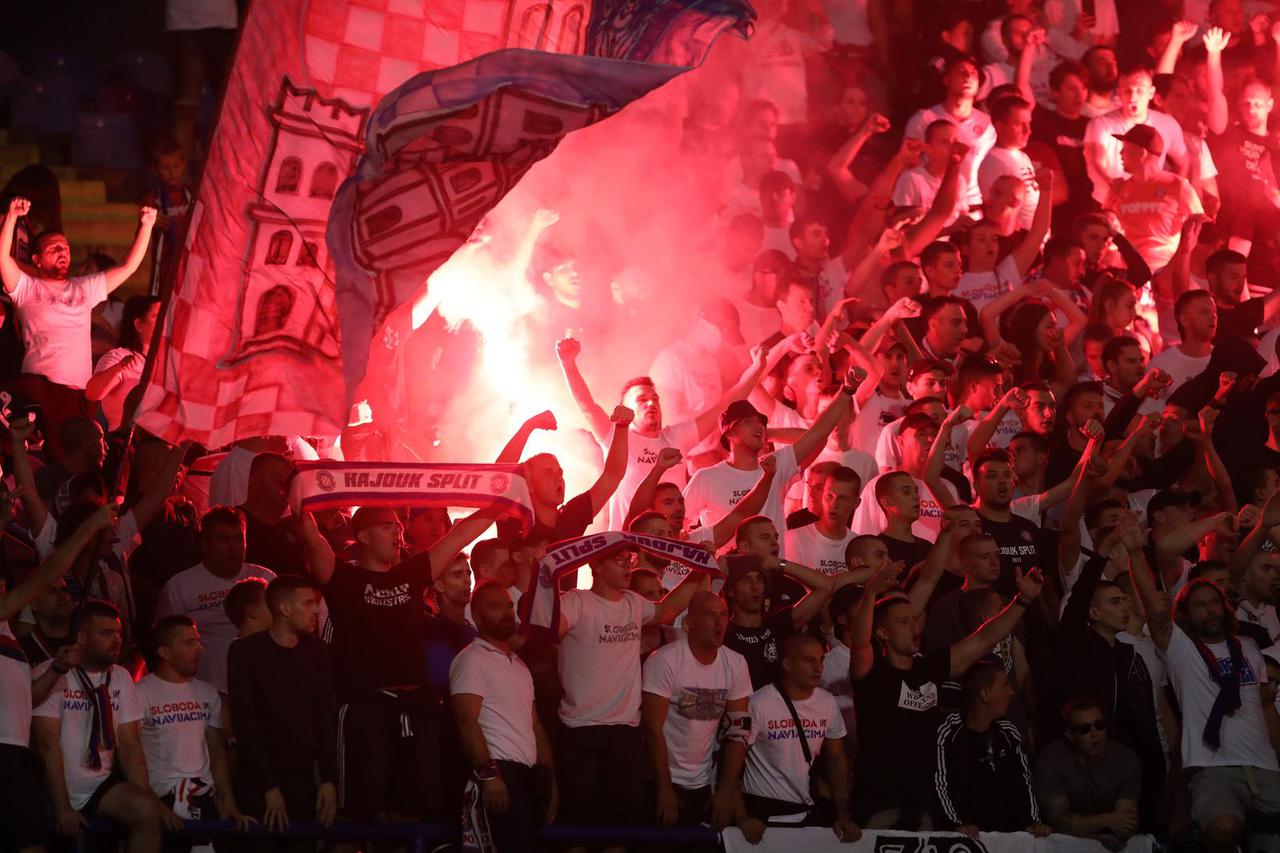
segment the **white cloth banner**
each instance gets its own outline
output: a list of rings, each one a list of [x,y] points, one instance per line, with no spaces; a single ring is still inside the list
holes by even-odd
[[[1098,841],[1057,834],[1037,839],[1026,833],[981,833],[977,840],[955,833],[909,833],[865,830],[860,841],[842,844],[828,827],[793,828],[769,827],[759,844],[751,845],[737,828],[731,827],[723,831],[722,838],[726,853],[838,853],[1106,853],[1106,848]],[[1123,853],[1153,853],[1153,839],[1149,836],[1134,836],[1123,849]]]

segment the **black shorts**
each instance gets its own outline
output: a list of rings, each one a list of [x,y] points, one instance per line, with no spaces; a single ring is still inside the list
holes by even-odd
[[[645,809],[645,766],[642,735],[639,727],[620,725],[587,726],[574,728],[560,725],[555,752],[561,802],[560,821],[570,825],[639,825],[647,823]]]
[[[0,853],[11,853],[25,848],[45,845],[48,841],[50,821],[44,798],[40,762],[30,748],[0,743],[0,828]]]
[[[84,817],[94,817],[98,815],[102,800],[109,791],[118,785],[123,784],[127,781],[118,769],[113,769],[108,776],[103,779],[80,812]]]
[[[440,809],[440,709],[433,693],[427,688],[393,695],[379,691],[349,697],[339,708],[338,720],[339,808],[353,819],[368,819],[393,813],[421,819],[436,815]]]

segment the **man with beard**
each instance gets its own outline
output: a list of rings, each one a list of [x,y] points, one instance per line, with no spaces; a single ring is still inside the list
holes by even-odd
[[[136,685],[143,710],[140,733],[151,788],[166,808],[181,818],[197,820],[235,820],[243,829],[249,822],[237,808],[230,781],[222,719],[222,702],[214,686],[195,677],[205,649],[194,621],[182,614],[162,618],[151,632],[158,666]]]
[[[1083,54],[1082,61],[1086,74],[1087,97],[1081,109],[1081,114],[1091,119],[1110,113],[1120,105],[1116,92],[1119,75],[1119,67],[1115,50],[1108,45],[1100,44],[1092,47]]]
[[[1280,288],[1271,290],[1261,297],[1249,298],[1248,273],[1248,257],[1230,249],[1219,249],[1208,256],[1205,261],[1206,281],[1219,309],[1219,327],[1224,333],[1247,338],[1254,337],[1260,330],[1274,327],[1280,314]]]
[[[1277,764],[1273,733],[1280,730],[1275,704],[1261,689],[1267,675],[1262,655],[1253,640],[1237,636],[1235,618],[1223,591],[1213,582],[1199,578],[1189,581],[1176,595],[1172,614],[1143,555],[1142,536],[1126,535],[1123,541],[1130,558],[1132,579],[1146,615],[1150,636],[1166,662],[1183,717],[1181,755],[1184,766],[1197,770],[1191,782],[1191,817],[1199,829],[1201,843],[1212,853],[1233,851],[1246,840],[1246,820],[1250,815],[1280,813],[1280,768]],[[1266,840],[1274,844],[1274,834]]]
[[[81,607],[78,641],[82,649],[81,665],[60,677],[46,700],[33,711],[32,734],[45,769],[46,787],[54,808],[57,833],[72,839],[79,835],[86,818],[102,816],[122,824],[127,828],[129,853],[158,853],[161,847],[162,813],[165,825],[177,829],[178,822],[151,791],[138,728],[144,710],[129,672],[118,664],[123,634],[119,610],[108,602],[90,600]]]
[[[93,370],[90,329],[92,311],[137,270],[146,254],[157,209],[143,206],[139,213],[139,227],[124,264],[86,276],[70,277],[71,252],[68,240],[63,233],[49,230],[36,236],[31,258],[16,258],[12,252],[18,220],[30,213],[31,201],[21,197],[13,197],[0,228],[0,283],[15,307],[26,350],[20,376],[13,386],[15,400],[39,404],[48,450],[55,461],[61,458],[60,427],[65,419],[92,413],[84,391]],[[36,276],[27,275],[18,263],[32,262]]]
[[[528,667],[512,650],[511,641],[517,628],[511,596],[497,581],[481,582],[471,594],[471,611],[479,636],[455,657],[449,671],[451,704],[463,752],[472,769],[467,785],[469,791],[478,790],[479,796],[466,796],[472,827],[487,827],[494,848],[503,852],[536,850],[536,827],[554,819],[558,805],[551,745],[534,709],[534,686]]]
[[[732,733],[747,711],[751,685],[746,659],[722,645],[728,625],[728,609],[722,597],[705,590],[693,595],[684,624],[686,638],[666,645],[654,652],[644,664],[641,711],[650,767],[656,783],[656,822],[661,826],[696,826],[709,820],[715,765],[713,757],[722,720],[727,714]],[[726,792],[716,802],[717,823],[724,825],[731,821],[733,803]],[[730,790],[722,781],[718,792]]]
[[[606,525],[609,530],[622,530],[632,496],[663,449],[673,448],[686,456],[717,427],[719,413],[735,400],[744,399],[758,381],[764,365],[764,350],[758,349],[752,352],[752,363],[736,385],[728,390],[716,403],[687,421],[664,427],[660,397],[652,379],[646,376],[632,378],[623,384],[619,403],[635,412],[626,444],[626,469],[608,504]],[[557,342],[556,350],[568,388],[594,437],[604,451],[608,452],[613,431],[609,416],[595,400],[577,363],[581,350],[581,343],[571,337]],[[666,480],[683,487],[686,481],[684,466],[675,465],[668,469]]]

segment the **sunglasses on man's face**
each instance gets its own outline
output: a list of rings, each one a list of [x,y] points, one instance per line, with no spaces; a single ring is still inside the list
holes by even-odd
[[[1102,732],[1106,731],[1107,726],[1105,720],[1098,720],[1093,722],[1082,723],[1071,727],[1071,731],[1078,735],[1082,736],[1086,735],[1092,731]]]

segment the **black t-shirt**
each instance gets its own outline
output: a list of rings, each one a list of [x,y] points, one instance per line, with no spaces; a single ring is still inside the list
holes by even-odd
[[[430,578],[429,554],[423,553],[409,558],[385,572],[370,571],[350,563],[338,562],[324,592],[333,630],[333,665],[335,686],[340,696],[367,690],[425,687],[427,682],[424,642],[425,632],[423,606],[425,588]]]
[[[932,608],[940,599],[963,586],[965,581],[964,576],[944,569],[926,605],[926,612]],[[910,592],[918,580],[922,571],[922,566],[910,571],[902,587],[906,592]]]
[[[869,674],[853,684],[859,749],[854,768],[854,802],[862,816],[890,807],[925,807],[924,793],[930,786],[937,731],[942,718],[939,700],[942,684],[950,678],[951,652],[946,648],[915,657],[909,670],[898,670],[878,653]]]
[[[1252,298],[1244,301],[1233,307],[1225,307],[1219,302],[1218,309],[1218,329],[1217,336],[1228,336],[1244,338],[1254,337],[1257,329],[1263,324],[1265,308],[1265,298]]]
[[[980,522],[983,532],[994,538],[1000,550],[1001,572],[993,587],[1004,596],[1009,597],[1017,593],[1015,569],[1025,573],[1032,568],[1040,566],[1039,547],[1040,528],[1032,522],[1015,514],[1009,522],[995,522],[980,514]]]
[[[1031,138],[1049,145],[1057,156],[1067,180],[1072,206],[1086,203],[1093,193],[1092,183],[1088,176],[1084,152],[1084,138],[1089,118],[1082,116],[1073,119],[1064,117],[1056,111],[1037,106],[1033,112]]]
[[[787,530],[797,529],[815,523],[819,520],[819,516],[812,512],[807,507],[803,507],[786,516],[785,522]]]
[[[562,506],[555,524],[552,527],[536,521],[526,538],[531,541],[545,540],[548,545],[558,542],[582,536],[595,517],[589,492],[574,497]],[[499,537],[507,541],[515,541],[521,538],[519,531],[519,521],[515,519],[504,519],[499,524]]]
[[[724,638],[724,646],[739,653],[747,660],[753,690],[757,690],[766,685],[776,681],[780,673],[780,661],[782,644],[795,630],[791,607],[776,611],[767,617],[759,628],[748,628],[730,622]]]
[[[914,542],[908,542],[894,538],[885,533],[881,533],[880,537],[885,543],[890,561],[902,561],[908,571],[924,560],[933,546],[933,543],[918,536]]]
[[[245,561],[271,569],[278,575],[308,576],[308,569],[302,544],[294,529],[292,518],[287,516],[274,523],[264,523],[245,510],[246,528],[246,544]]]
[[[1264,190],[1267,181],[1276,180],[1275,169],[1280,163],[1280,151],[1269,137],[1254,134],[1236,123],[1220,135],[1211,135],[1208,140],[1209,147],[1219,171],[1218,185],[1220,189],[1223,203],[1219,218],[1233,236],[1252,237],[1254,219],[1260,210],[1272,208]]]

